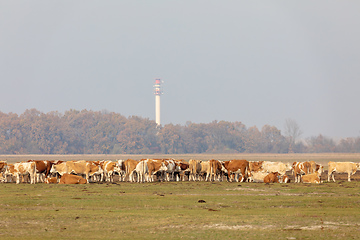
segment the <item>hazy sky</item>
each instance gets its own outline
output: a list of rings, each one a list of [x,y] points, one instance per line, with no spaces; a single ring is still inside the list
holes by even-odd
[[[161,120],[163,124],[171,123],[184,125],[187,121],[207,123],[214,120],[241,121],[248,127],[256,125],[259,129],[266,124],[273,125],[283,131],[285,120],[289,118],[296,120],[304,132],[303,137],[314,136],[320,134],[331,137],[360,137],[360,111],[358,107],[360,100],[360,1],[304,0],[300,1],[182,0],[115,0],[111,1],[71,0],[16,1],[0,0],[0,111],[22,114],[26,109],[35,108],[43,112],[87,109],[96,111],[106,109],[127,116],[136,115],[155,120],[153,86],[155,78],[161,78],[164,82],[164,94],[161,98]]]

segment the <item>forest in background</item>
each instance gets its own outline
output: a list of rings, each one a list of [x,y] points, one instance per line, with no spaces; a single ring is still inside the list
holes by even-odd
[[[155,153],[170,154],[195,153],[310,153],[336,152],[355,153],[360,152],[360,137],[343,139],[336,141],[320,134],[301,141],[297,138],[302,134],[295,122],[287,125],[284,135],[275,126],[265,125],[260,129],[255,126],[247,127],[240,122],[216,121],[209,123],[196,123],[188,122],[184,125],[167,124],[159,128],[153,120],[136,116],[125,117],[120,114],[106,111],[76,110],[69,110],[64,113],[54,112],[44,113],[34,109],[30,109],[19,115],[14,113],[0,113],[0,154],[151,154]]]

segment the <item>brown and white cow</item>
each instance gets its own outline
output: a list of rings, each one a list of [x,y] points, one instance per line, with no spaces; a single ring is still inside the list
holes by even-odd
[[[329,163],[328,161],[328,181],[330,181],[330,179],[331,175],[333,180],[335,183],[334,173],[347,173],[348,175],[348,181],[351,181],[350,176],[351,178],[351,175],[355,174],[357,170],[360,170],[360,168],[359,163],[349,162],[334,162],[330,161]]]
[[[57,177],[52,177],[48,176],[50,177],[45,178],[44,183],[49,184],[54,184],[58,183],[58,181]]]
[[[189,181],[193,180],[194,181],[199,181],[200,179],[200,174],[202,170],[202,164],[201,166],[202,161],[201,160],[197,160],[191,159],[189,161],[189,171],[190,169],[189,177]]]
[[[106,161],[102,164],[103,174],[105,177],[105,181],[112,182],[113,182],[113,177],[115,173],[120,173],[120,169],[117,162],[107,161]]]
[[[122,160],[117,160],[117,164],[119,169],[120,169],[119,174],[119,181],[125,181],[126,174],[125,161],[126,160],[124,160],[120,159]]]
[[[14,172],[17,179],[16,178],[16,183],[19,184],[22,177],[27,176],[25,175],[30,175],[30,184],[35,184],[36,182],[36,164],[33,162],[20,162],[14,164]]]
[[[37,182],[44,182],[44,179],[47,178],[50,173],[51,168],[53,164],[51,161],[35,160],[29,160],[26,162],[35,162],[36,166],[36,173],[37,177],[36,178]]]
[[[168,169],[163,160],[157,159],[148,159],[147,162],[149,174],[149,181],[152,182],[154,181],[154,174],[161,173],[158,175],[162,176]],[[164,180],[164,178],[162,178],[159,180]]]
[[[279,176],[281,176],[281,174],[277,172],[271,172],[273,173],[269,173],[264,179],[264,183],[279,183]]]
[[[305,162],[293,162],[292,167],[292,171],[295,179],[295,183],[300,183],[301,181],[301,176],[304,175],[311,173],[312,173],[312,166],[309,161],[308,163],[307,161]]]
[[[306,174],[315,173],[315,172],[319,174],[319,178],[320,177],[323,171],[323,166],[314,162],[315,161],[307,161],[305,162],[294,162],[292,165],[292,171],[295,179],[295,183],[297,183],[301,182],[301,177]]]
[[[176,181],[185,181],[185,175],[189,176],[190,171],[189,167],[189,163],[183,160],[174,160],[176,166],[175,168],[175,172],[174,172],[176,177]]]
[[[89,182],[84,178],[80,176],[69,174],[66,173],[62,175],[60,179],[59,184],[85,184]]]
[[[247,160],[232,160],[228,161],[223,161],[223,167],[224,167],[223,171],[228,173],[228,181],[233,181],[233,176],[235,176],[235,179],[238,183],[238,181],[243,182],[247,180],[248,179],[249,163]],[[240,177],[241,174],[241,179]]]

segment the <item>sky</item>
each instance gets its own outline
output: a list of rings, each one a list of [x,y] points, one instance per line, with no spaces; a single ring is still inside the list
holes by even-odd
[[[21,114],[27,109],[35,108],[44,113],[55,111],[64,112],[71,109],[104,110],[119,113],[127,117],[134,115],[155,120],[155,101],[153,86],[156,78],[162,79],[164,93],[161,97],[161,124],[208,123],[214,121],[240,121],[248,127],[256,126],[260,129],[265,125],[275,126],[283,132],[286,119],[294,119],[302,130],[304,138],[321,134],[328,137],[341,138],[360,136],[360,93],[360,1],[308,0],[299,1],[185,0],[109,0],[105,1],[95,0],[48,0],[16,1],[0,0],[0,112]]]

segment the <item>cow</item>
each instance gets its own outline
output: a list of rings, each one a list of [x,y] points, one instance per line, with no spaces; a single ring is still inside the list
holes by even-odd
[[[293,162],[292,167],[292,171],[295,179],[295,183],[300,183],[301,181],[301,176],[304,175],[311,173],[312,173],[312,164],[309,162]]]
[[[201,161],[201,169],[199,175],[201,180],[209,181],[208,180],[210,175],[210,161]]]
[[[60,162],[62,163],[54,164],[53,164],[51,169],[50,172],[51,174],[58,175],[61,177],[64,174],[68,173],[67,168],[66,162]]]
[[[47,178],[50,173],[51,168],[53,164],[51,161],[35,160],[29,160],[26,162],[35,162],[36,166],[36,172],[37,178],[36,176],[37,182],[44,182],[44,178]]]
[[[142,160],[136,165],[135,170],[137,174],[138,178],[137,177],[137,182],[142,182],[149,181],[149,175],[148,160]]]
[[[45,177],[44,183],[49,184],[54,184],[58,183],[58,181],[57,177],[47,177],[46,179]]]
[[[290,183],[291,180],[290,179],[287,175],[284,175],[279,177],[279,182],[282,183]]]
[[[4,174],[7,168],[7,162],[5,161],[0,161],[0,172],[1,182],[5,182],[6,180],[6,178]]]
[[[5,161],[0,161],[0,173],[6,172],[5,171],[7,167],[7,162]]]
[[[224,161],[222,165],[223,165],[223,171],[226,172],[227,172],[228,176],[227,180],[229,181],[233,181],[232,176],[235,175],[235,179],[238,183],[238,181],[243,182],[247,180],[248,176],[249,166],[249,162],[246,160],[232,160],[228,161]],[[241,179],[240,177],[241,174]]]
[[[264,181],[264,179],[269,173],[261,171],[254,171],[253,173],[252,171],[249,177],[249,182],[263,183]]]
[[[279,183],[279,179],[278,179],[281,174],[277,172],[271,172],[273,173],[269,173],[266,177],[265,175],[264,182],[265,183]]]
[[[60,179],[59,184],[84,184],[88,183],[88,180],[80,176],[69,174],[66,173],[62,175]]]
[[[36,182],[36,164],[33,162],[20,162],[14,164],[14,170],[16,178],[16,184],[19,184],[20,182],[21,177],[23,177],[26,175],[30,175],[30,184],[35,184]]]
[[[347,173],[348,175],[348,179],[349,183],[351,181],[350,176],[356,173],[356,171],[360,169],[359,163],[349,162],[334,162],[330,161],[329,163],[328,161],[328,181],[330,181],[330,179],[331,175],[333,180],[335,183],[334,172],[339,173]]]
[[[262,172],[263,170],[262,166],[263,162],[264,161],[249,161],[249,171],[252,172]]]
[[[209,160],[209,165],[210,167],[209,171],[210,173],[208,179],[210,181],[220,181],[220,179],[223,167],[222,163],[218,160],[217,160],[211,159],[213,160]]]
[[[277,172],[281,175],[285,175],[286,172],[291,170],[292,168],[291,164],[287,163],[280,162],[276,162],[264,161],[262,164],[263,171],[268,172],[268,173]]]
[[[183,160],[175,160],[175,165],[176,165],[174,174],[176,175],[176,181],[182,180],[180,181],[185,181],[185,175],[189,176],[189,171],[190,173],[189,167],[189,163],[188,163]]]
[[[137,165],[139,161],[131,159],[126,159],[128,160],[124,161],[125,170],[126,174],[125,173],[124,181],[129,180],[127,181],[134,182],[135,180],[134,176],[136,165]]]
[[[167,181],[174,180],[174,176],[176,165],[174,160],[172,159],[166,159],[162,161],[164,162],[164,163],[167,168],[164,173],[165,173],[165,180]]]
[[[191,159],[189,161],[189,171],[190,169],[189,177],[189,181],[193,180],[194,181],[198,181],[201,179],[199,179],[201,171],[202,166],[201,165],[202,161],[201,160],[197,160]]]
[[[164,161],[156,159],[148,159],[147,162],[149,174],[149,181],[152,182],[154,181],[154,174],[161,173],[161,174],[168,170],[167,166],[165,165]]]
[[[313,172],[315,173],[310,173],[302,176],[302,182],[305,183],[321,183],[320,177],[318,172]]]
[[[80,175],[84,175],[87,181],[89,181],[89,177],[94,175],[97,174],[101,175],[103,171],[102,171],[101,167],[96,165],[91,162],[87,162],[87,161],[82,160],[80,161],[70,161],[66,162],[67,172],[65,173],[71,174],[71,173]]]
[[[112,182],[113,182],[113,177],[116,172],[119,173],[120,173],[120,169],[117,163],[118,162],[106,161],[102,164],[103,174],[105,177],[105,181]]]
[[[124,165],[125,160],[117,160],[117,164],[119,169],[119,181],[125,181],[126,172],[125,163]]]
[[[11,182],[13,181],[13,177],[15,177],[15,173],[14,164],[7,164],[7,166],[4,173],[3,172],[4,181],[7,182]],[[10,180],[7,179],[11,178],[10,179]]]
[[[96,174],[100,174],[103,172],[100,166],[98,166],[95,164],[91,162],[87,162],[82,160],[83,161],[73,161],[63,162],[59,164],[54,164],[49,172],[53,173],[57,173],[61,176],[65,174],[71,174],[71,173],[75,174],[84,175],[87,181],[89,181],[89,177],[94,175]]]

